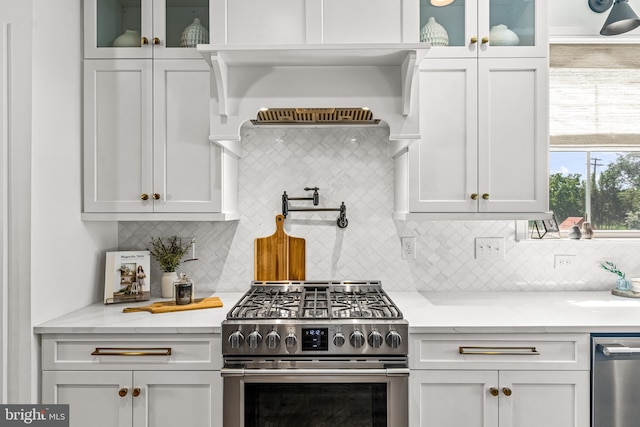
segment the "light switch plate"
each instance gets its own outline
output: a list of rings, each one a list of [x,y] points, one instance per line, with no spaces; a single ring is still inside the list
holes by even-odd
[[[491,259],[496,260],[505,258],[505,237],[477,237],[475,240],[475,259]]]

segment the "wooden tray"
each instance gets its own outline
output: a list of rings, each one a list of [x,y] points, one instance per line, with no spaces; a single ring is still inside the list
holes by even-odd
[[[127,307],[123,309],[123,313],[146,311],[153,313],[152,314],[182,311],[201,309],[222,307],[223,305],[219,297],[210,297],[208,298],[202,298],[196,299],[194,303],[183,305],[176,305],[174,300],[156,302],[152,304],[145,306]]]
[[[630,298],[640,298],[640,292],[635,292],[631,290],[626,291],[624,290],[620,290],[615,288],[611,290],[611,294],[618,296]]]

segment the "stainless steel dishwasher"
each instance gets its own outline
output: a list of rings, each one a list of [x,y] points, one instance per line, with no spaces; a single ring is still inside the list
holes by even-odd
[[[640,335],[634,336],[593,336],[592,342],[592,427],[637,427],[640,423],[640,407],[639,403],[640,381]]]

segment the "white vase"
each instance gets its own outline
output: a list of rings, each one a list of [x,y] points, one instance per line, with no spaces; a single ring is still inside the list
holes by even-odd
[[[494,46],[514,46],[519,45],[520,41],[518,35],[507,27],[506,25],[501,24],[491,27],[489,36],[490,40],[490,44]]]
[[[194,18],[193,22],[183,30],[180,41],[181,47],[196,47],[197,44],[205,44],[209,42],[209,36],[208,32],[201,24],[199,18]]]
[[[436,22],[435,17],[430,17],[427,22],[422,28],[420,32],[420,42],[427,42],[434,46],[448,46],[449,42],[447,30],[443,26]]]
[[[161,294],[162,298],[174,298],[174,282],[178,279],[177,272],[163,272],[161,279]]]
[[[113,47],[141,47],[141,36],[139,32],[135,30],[125,30],[125,32],[116,38],[113,43]]]

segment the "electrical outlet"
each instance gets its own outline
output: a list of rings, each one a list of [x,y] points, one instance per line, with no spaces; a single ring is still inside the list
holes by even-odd
[[[504,237],[477,237],[475,240],[475,259],[492,259],[496,260],[505,258],[505,241]]]
[[[402,255],[402,259],[416,259],[415,237],[401,237]]]
[[[557,269],[565,269],[574,267],[574,266],[576,262],[576,255],[555,255],[554,260],[554,268]]]

